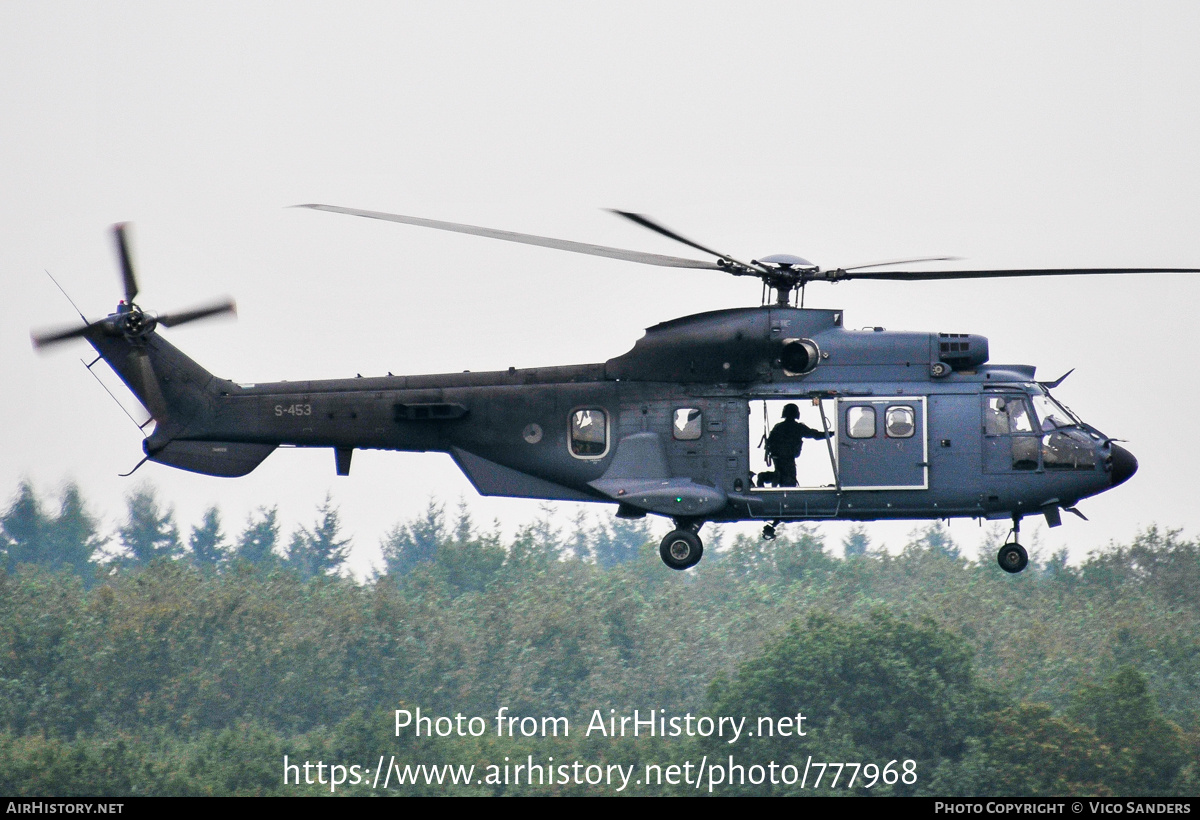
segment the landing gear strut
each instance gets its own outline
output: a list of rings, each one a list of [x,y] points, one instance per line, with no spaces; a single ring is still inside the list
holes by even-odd
[[[696,565],[701,559],[703,555],[703,544],[697,533],[701,523],[685,522],[676,519],[676,529],[670,532],[662,541],[660,547],[660,556],[666,565],[675,570],[686,570]]]
[[[1028,566],[1028,554],[1024,547],[1018,543],[1020,516],[1014,515],[1013,520],[1013,527],[1010,534],[1013,539],[1001,547],[998,553],[997,558],[999,565],[1004,571],[1014,574],[1022,571]]]
[[[769,541],[776,539],[776,527],[781,523],[781,519],[777,519],[768,524],[764,525],[762,532],[762,539]]]

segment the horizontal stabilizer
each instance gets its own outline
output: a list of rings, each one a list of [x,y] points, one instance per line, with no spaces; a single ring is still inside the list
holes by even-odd
[[[254,444],[210,441],[172,441],[149,456],[152,461],[192,472],[221,477],[239,477],[251,473],[277,446],[273,444]]]

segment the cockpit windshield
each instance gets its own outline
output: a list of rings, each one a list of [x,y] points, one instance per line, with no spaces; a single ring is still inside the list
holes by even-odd
[[[1060,428],[1075,426],[1082,426],[1082,422],[1077,416],[1051,396],[1048,391],[1042,385],[1036,385],[1030,392],[1035,411],[1041,423],[1042,430],[1047,432]]]

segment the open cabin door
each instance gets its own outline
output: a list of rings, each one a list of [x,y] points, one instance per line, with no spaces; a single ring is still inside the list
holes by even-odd
[[[838,399],[838,447],[840,484],[843,490],[867,490],[928,489],[928,450],[926,397],[904,397],[860,399]]]
[[[835,466],[836,451],[829,442],[819,437],[805,436],[801,442],[800,453],[795,459],[795,483],[778,483],[778,476],[781,465],[776,461],[769,464],[766,459],[767,440],[772,430],[783,420],[785,408],[790,404],[796,406],[799,412],[798,422],[808,428],[814,435],[821,431],[834,429],[836,411],[833,400],[825,399],[817,403],[807,398],[786,398],[752,399],[748,402],[749,466],[755,479],[750,486],[756,491],[797,491],[816,490],[827,491],[836,489]]]

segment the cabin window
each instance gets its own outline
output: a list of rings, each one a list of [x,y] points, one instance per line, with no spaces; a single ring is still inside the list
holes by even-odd
[[[847,409],[847,427],[849,437],[857,439],[873,438],[875,434],[876,415],[874,407],[866,406],[858,406]]]
[[[702,434],[702,415],[701,410],[693,408],[679,408],[674,411],[672,430],[674,439],[682,441],[698,440]]]
[[[605,411],[598,409],[582,409],[574,412],[571,417],[569,446],[573,455],[584,458],[595,458],[604,455],[607,450],[607,417]]]
[[[894,406],[888,408],[886,412],[886,435],[890,438],[907,438],[913,436],[915,431],[915,416],[913,408],[909,406]]]

